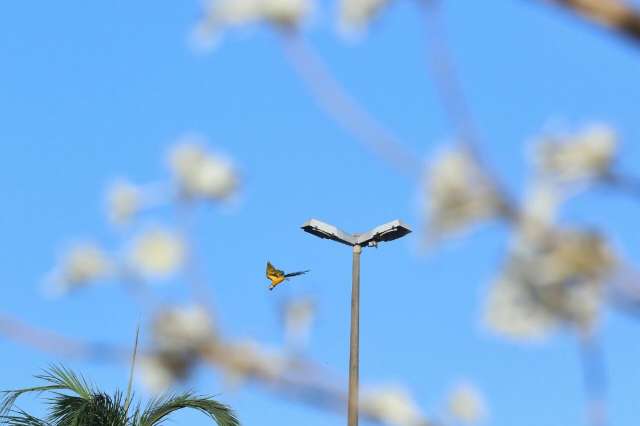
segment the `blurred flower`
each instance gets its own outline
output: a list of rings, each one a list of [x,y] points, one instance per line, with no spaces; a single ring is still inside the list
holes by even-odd
[[[238,178],[235,171],[230,162],[217,155],[207,151],[202,144],[202,139],[192,136],[184,139],[171,151],[169,160],[174,176],[182,194],[188,197],[198,197],[217,200],[226,198],[233,194],[238,185]]]
[[[545,266],[543,270],[539,271],[543,280],[548,283],[571,280],[577,277],[598,280],[608,273],[616,262],[613,252],[598,233],[589,231],[563,230],[556,233],[547,250],[542,254],[541,259]]]
[[[552,228],[556,219],[558,209],[560,204],[564,198],[564,193],[555,185],[546,181],[539,181],[526,191],[525,198],[519,219],[519,238],[526,240],[537,241],[543,239]]]
[[[139,371],[143,385],[153,393],[164,393],[176,380],[174,374],[168,366],[163,363],[161,358],[150,356],[140,357],[138,361]]]
[[[213,46],[215,40],[226,28],[244,26],[263,21],[281,28],[293,28],[298,27],[311,10],[311,0],[215,0],[209,2],[202,19],[196,26],[193,32],[194,40],[199,47],[209,48]]]
[[[575,180],[601,177],[610,170],[617,149],[617,136],[614,130],[606,125],[597,124],[592,125],[573,135],[549,137],[543,137],[537,150],[535,159],[538,167],[544,173],[550,174],[562,180]]]
[[[486,415],[486,407],[482,396],[475,387],[467,383],[461,383],[455,387],[448,397],[448,409],[452,416],[459,422],[469,424],[476,423],[482,420]]]
[[[557,318],[543,305],[536,300],[529,288],[529,284],[525,281],[525,277],[520,275],[521,271],[517,268],[508,268],[490,288],[487,304],[485,308],[485,320],[488,326],[496,332],[512,338],[529,340],[542,338],[558,324]]]
[[[315,303],[310,298],[303,298],[290,301],[284,306],[284,318],[286,339],[289,346],[304,346],[308,339],[315,312]]]
[[[373,417],[379,421],[396,426],[415,426],[427,424],[416,403],[411,396],[408,390],[400,386],[386,386],[376,388],[364,389],[360,398],[360,409]]]
[[[107,194],[107,213],[110,222],[116,225],[124,225],[130,222],[142,207],[142,191],[136,186],[125,180],[120,180],[113,183],[109,188]]]
[[[347,31],[355,30],[357,31],[365,29],[372,19],[376,17],[384,7],[385,7],[392,1],[388,0],[340,0],[339,7],[339,16],[341,27]]]
[[[149,355],[145,355],[138,358],[138,373],[144,386],[151,392],[159,394],[166,392],[168,388],[180,381],[186,379],[194,366],[195,359],[188,355],[160,352]]]
[[[105,252],[100,247],[90,241],[73,245],[62,257],[59,264],[54,270],[52,274],[52,282],[57,286],[56,290],[63,293],[75,288],[106,277],[112,271],[112,264]]]
[[[223,352],[218,356],[225,372],[225,378],[228,385],[235,386],[239,385],[247,378],[251,376],[256,376],[270,380],[278,377],[285,373],[286,369],[286,360],[283,356],[276,352],[262,347],[259,343],[252,340],[245,340],[226,344],[218,349]]]
[[[468,151],[462,148],[445,151],[430,168],[425,183],[425,191],[429,221],[428,229],[432,234],[439,235],[458,230],[472,223],[498,215],[501,211],[504,204],[495,188]]]
[[[129,256],[129,260],[134,270],[145,276],[153,278],[163,278],[172,274],[181,267],[184,261],[186,249],[183,239],[180,235],[168,230],[158,228],[144,232],[135,239],[131,248]]]
[[[262,11],[264,18],[268,21],[283,27],[295,27],[299,25],[302,20],[308,13],[311,7],[309,0],[262,0]]]
[[[152,326],[153,338],[156,346],[165,351],[174,352],[196,350],[215,339],[215,331],[211,322],[211,319],[205,310],[199,306],[191,306],[187,307],[176,307],[162,311],[155,319]]]
[[[603,299],[603,283],[609,278],[617,262],[613,253],[603,239],[595,232],[570,230],[556,230],[541,241],[519,241],[512,252],[504,270],[491,290],[489,295],[485,317],[489,326],[496,331],[511,337],[528,339],[543,337],[550,331],[562,324],[572,325],[582,330],[589,330],[596,323]]]
[[[261,0],[215,0],[208,2],[207,18],[211,19],[224,25],[242,25],[256,20],[260,17]]]

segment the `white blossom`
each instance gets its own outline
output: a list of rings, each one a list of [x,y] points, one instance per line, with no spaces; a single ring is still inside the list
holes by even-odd
[[[545,336],[551,330],[558,325],[558,319],[543,305],[533,297],[525,277],[519,275],[517,270],[511,270],[504,273],[491,287],[485,309],[485,322],[493,331],[512,338],[528,340],[539,339]]]
[[[163,362],[160,358],[152,356],[145,356],[139,358],[137,362],[138,364],[139,373],[143,386],[153,393],[161,394],[171,387],[177,380],[174,373],[167,364]]]
[[[261,12],[261,0],[217,0],[209,2],[209,7],[207,12],[209,19],[216,21],[223,25],[241,25],[249,23],[259,19]]]
[[[577,180],[602,177],[610,170],[616,153],[617,145],[617,136],[615,131],[606,125],[594,124],[572,135],[564,135],[548,137],[543,137],[537,150],[535,159],[538,167],[541,171],[563,180]]]
[[[209,2],[205,10],[203,17],[193,30],[193,36],[196,46],[207,49],[213,47],[215,41],[225,29],[245,26],[261,22],[265,22],[280,28],[295,28],[299,26],[312,9],[311,0],[214,0]]]
[[[416,426],[426,424],[423,416],[419,408],[407,389],[398,385],[389,385],[387,386],[364,389],[360,398],[360,409],[382,422],[397,426]]]
[[[188,197],[198,197],[217,200],[227,198],[234,193],[238,185],[238,178],[235,170],[230,161],[205,149],[201,139],[197,137],[186,137],[171,151],[169,160],[173,174],[182,194]]]
[[[196,358],[188,354],[180,353],[158,351],[149,354],[141,355],[138,359],[138,367],[137,371],[145,388],[154,393],[162,394],[175,384],[186,379],[189,375],[195,365]]]
[[[610,276],[616,264],[615,255],[598,234],[587,231],[565,230],[555,230],[540,241],[519,241],[512,250],[506,265],[490,291],[486,308],[485,319],[490,328],[497,332],[513,338],[530,339],[543,337],[549,332],[563,324],[568,324],[583,330],[588,330],[596,323],[603,300],[603,284]]]
[[[392,1],[388,0],[340,0],[339,5],[339,19],[341,28],[346,31],[358,30],[362,30],[366,28],[372,19],[376,17],[384,7],[385,7]]]
[[[296,27],[309,12],[311,7],[309,0],[262,0],[262,14],[267,21],[286,27]]]
[[[559,206],[565,197],[565,193],[555,185],[546,181],[542,180],[534,183],[526,192],[519,219],[519,238],[526,240],[537,241],[544,237],[553,227],[557,217]]]
[[[425,182],[425,194],[427,202],[428,227],[430,232],[437,235],[455,231],[475,222],[498,215],[503,207],[503,203],[495,188],[468,151],[462,148],[448,150],[442,153],[429,169]]]
[[[211,319],[205,310],[199,306],[189,306],[185,307],[175,307],[161,312],[155,320],[153,324],[153,338],[156,346],[166,351],[173,351],[192,350],[197,349],[210,342],[215,338],[215,331],[211,322]]]
[[[222,352],[219,358],[225,372],[225,379],[228,386],[237,386],[243,383],[245,379],[251,376],[257,376],[271,380],[279,377],[286,372],[287,363],[286,358],[276,351],[264,347],[254,340],[246,340],[226,344],[218,349]]]
[[[139,212],[142,207],[142,192],[140,188],[125,180],[118,180],[109,187],[107,194],[107,213],[109,221],[116,225],[124,225],[131,221],[135,215]]]
[[[483,419],[486,415],[486,406],[483,397],[475,387],[468,383],[459,383],[451,392],[448,399],[448,410],[455,419],[459,422],[467,424],[477,423]]]
[[[186,254],[186,249],[184,240],[179,234],[162,228],[155,228],[146,231],[135,238],[130,249],[129,256],[129,262],[133,270],[144,276],[151,278],[164,278],[169,276],[176,272],[183,264]]]
[[[106,277],[112,272],[112,264],[106,253],[97,244],[90,242],[81,242],[72,246],[62,256],[59,264],[54,270],[51,275],[51,280],[56,287],[54,291],[63,293],[75,288]]]

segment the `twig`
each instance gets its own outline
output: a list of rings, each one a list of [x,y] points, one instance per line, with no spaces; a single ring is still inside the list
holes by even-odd
[[[584,333],[580,336],[580,355],[583,373],[583,381],[585,390],[588,424],[591,426],[606,426],[607,422],[606,403],[607,378],[605,361],[602,351],[596,337],[589,333]]]
[[[105,362],[120,361],[127,359],[129,352],[125,349],[113,345],[98,343],[90,343],[66,337],[50,331],[36,328],[12,317],[0,313],[0,334],[12,340],[43,351],[65,357]]]
[[[505,219],[512,222],[516,222],[519,216],[517,204],[512,198],[498,177],[489,166],[482,154],[481,141],[472,113],[460,80],[458,71],[450,51],[440,9],[440,0],[421,0],[422,10],[424,15],[427,47],[426,51],[427,63],[438,95],[447,119],[454,130],[459,141],[470,153],[476,162],[481,168],[499,195],[502,202],[502,213]]]
[[[640,197],[640,179],[635,177],[630,176],[615,172],[609,172],[603,176],[598,182],[608,188],[620,191],[622,193],[635,197]]]
[[[211,321],[215,321],[215,310],[211,294],[208,288],[206,279],[202,271],[195,247],[196,240],[193,230],[193,211],[194,207],[191,200],[184,198],[178,198],[175,203],[177,221],[183,234],[183,240],[186,247],[185,259],[183,268],[184,272],[183,276],[189,285],[194,299],[198,305],[202,306],[207,312]]]
[[[422,0],[425,23],[427,50],[427,60],[434,84],[447,118],[461,140],[471,151],[475,156],[479,156],[479,137],[458,73],[447,42],[446,33],[442,20],[439,0]]]
[[[325,63],[321,59],[294,31],[282,32],[283,47],[293,68],[304,83],[314,100],[324,109],[326,113],[370,150],[386,161],[398,171],[415,179],[420,174],[421,164],[417,157],[413,154],[401,143],[399,138],[372,117],[366,109],[335,79]]]
[[[640,11],[625,2],[618,0],[537,0],[539,1],[556,5],[563,8],[571,13],[579,15],[592,23],[606,28],[624,37],[630,41],[636,44],[640,43]]]

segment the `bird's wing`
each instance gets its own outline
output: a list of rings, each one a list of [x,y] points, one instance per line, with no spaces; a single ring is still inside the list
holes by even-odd
[[[284,272],[275,268],[270,262],[269,263],[268,261],[266,270],[267,276],[271,275],[278,276],[284,275]]]
[[[270,275],[274,273],[275,269],[272,264],[268,261],[267,263],[266,270],[266,274],[268,278],[269,276]]]
[[[306,271],[301,271],[289,273],[285,275],[283,275],[287,278],[304,274],[310,271],[308,270],[304,270]]]
[[[272,290],[279,284],[283,282],[285,279],[285,277],[284,276],[280,276],[278,277],[274,277],[270,278],[271,282],[269,289]]]
[[[267,278],[269,278],[272,282],[276,279],[284,276],[284,272],[275,268],[270,262],[267,263],[266,274]]]

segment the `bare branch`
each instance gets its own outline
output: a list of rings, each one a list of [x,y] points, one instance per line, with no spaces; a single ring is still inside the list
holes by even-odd
[[[0,313],[0,334],[14,341],[37,349],[41,351],[51,353],[65,357],[82,359],[94,361],[104,361],[109,362],[126,360],[130,353],[127,349],[108,344],[96,343],[90,343],[66,337],[51,331],[36,328],[21,321],[6,315]]]
[[[487,164],[482,152],[481,141],[469,103],[462,86],[457,68],[447,41],[447,36],[441,15],[440,0],[422,0],[425,24],[427,49],[426,50],[427,62],[434,84],[445,114],[459,141],[469,152],[491,182],[502,200],[502,216],[509,221],[516,221],[519,215],[517,205],[508,192],[498,177]]]
[[[366,147],[393,166],[397,170],[413,179],[419,175],[421,167],[420,161],[401,143],[399,138],[373,118],[365,108],[352,97],[336,79],[317,53],[301,40],[295,32],[284,32],[282,38],[285,51],[294,69],[307,87],[311,95],[324,110],[340,125],[348,131]]]
[[[606,426],[607,422],[606,404],[607,376],[606,367],[602,350],[595,336],[590,333],[587,335],[581,335],[579,344],[580,348],[581,362],[583,371],[585,392],[587,400],[587,418],[589,426]]]
[[[208,282],[206,278],[195,246],[197,239],[195,239],[193,206],[189,200],[179,198],[175,201],[176,219],[183,234],[186,251],[185,262],[183,268],[183,275],[184,279],[188,284],[194,300],[208,312],[210,320],[214,320],[216,316],[214,304],[211,293],[209,290]]]
[[[563,8],[571,13],[579,15],[596,25],[602,26],[626,38],[634,43],[640,43],[640,11],[625,2],[618,0],[538,0],[548,3],[556,5]]]
[[[640,197],[640,179],[635,177],[612,171],[611,171],[603,176],[598,183],[608,188],[633,197]]]
[[[455,131],[456,135],[471,151],[474,156],[479,156],[480,142],[478,132],[460,80],[458,71],[450,51],[447,40],[446,33],[441,17],[440,0],[423,1],[423,8],[425,23],[427,51],[427,60],[436,91],[444,110],[447,119]]]

